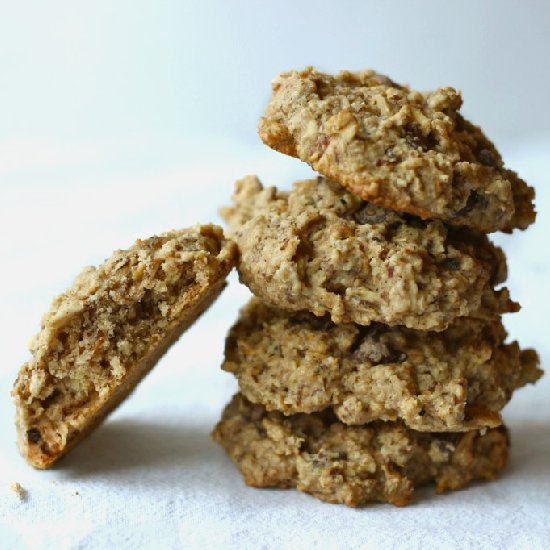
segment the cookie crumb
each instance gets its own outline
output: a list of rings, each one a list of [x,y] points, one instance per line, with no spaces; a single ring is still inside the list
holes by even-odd
[[[10,489],[17,495],[20,500],[25,500],[27,493],[25,489],[18,482],[14,482],[10,484]]]

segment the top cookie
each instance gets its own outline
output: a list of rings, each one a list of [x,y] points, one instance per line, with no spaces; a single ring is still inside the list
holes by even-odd
[[[39,469],[50,466],[102,420],[104,416],[122,401],[176,339],[210,304],[225,286],[225,278],[235,262],[237,253],[234,243],[225,239],[220,227],[206,225],[167,233],[144,240],[138,240],[130,249],[117,251],[99,268],[87,268],[79,275],[70,289],[53,300],[50,310],[43,318],[41,330],[31,343],[32,358],[21,368],[12,393],[15,399],[18,442],[21,453],[28,462]]]
[[[352,73],[345,71],[336,76],[326,75],[310,67],[300,72],[294,71],[280,74],[272,83],[273,94],[264,117],[260,119],[259,134],[264,143],[276,150],[301,159],[325,176],[335,180],[360,197],[377,205],[416,215],[424,219],[440,219],[450,224],[468,226],[484,232],[509,231],[515,228],[524,229],[534,222],[534,191],[512,171],[505,168],[499,153],[478,127],[465,120],[458,111],[462,103],[459,92],[449,87],[423,94],[395,83],[386,77],[371,71]]]

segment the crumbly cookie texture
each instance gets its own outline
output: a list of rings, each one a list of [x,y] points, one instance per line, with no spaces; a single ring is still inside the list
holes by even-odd
[[[441,219],[450,224],[468,226],[484,232],[509,231],[515,228],[524,229],[534,221],[534,191],[512,171],[505,168],[499,153],[478,127],[465,120],[458,111],[462,103],[461,94],[449,86],[423,95],[372,71],[353,73],[345,71],[336,76],[320,73],[310,67],[300,72],[294,71],[280,74],[272,83],[273,95],[259,126],[259,136],[269,147],[308,162],[319,173],[342,184],[354,193],[373,204],[413,214],[425,219]]]
[[[374,501],[384,501],[400,507],[410,503],[415,487],[435,482],[437,493],[461,488],[474,479],[493,479],[506,464],[509,438],[506,429],[502,427],[470,432],[441,434],[416,432],[397,422],[380,422],[358,427],[347,426],[339,422],[329,413],[299,414],[287,417],[278,412],[268,412],[261,406],[251,404],[238,393],[226,408],[212,435],[215,441],[223,447],[240,470],[247,484],[254,487],[294,487],[327,502],[358,506]]]
[[[41,330],[30,343],[32,358],[21,368],[12,393],[15,399],[18,444],[23,457],[36,468],[48,468],[102,420],[104,416],[120,403],[186,328],[204,311],[223,289],[226,276],[235,263],[237,252],[235,244],[225,239],[221,228],[209,224],[137,241],[130,249],[117,251],[98,268],[85,268],[69,290],[54,299],[50,308],[42,320]]]
[[[538,367],[538,356],[534,350],[521,350],[516,342],[505,344],[506,332],[500,320],[485,321],[471,318],[459,318],[444,332],[428,332],[375,324],[365,327],[352,324],[336,325],[327,318],[318,318],[307,312],[290,314],[282,310],[270,307],[253,298],[241,312],[239,320],[231,329],[226,340],[225,359],[222,368],[237,375],[241,392],[249,401],[286,414],[310,413],[332,408],[339,420],[346,424],[359,425],[378,420],[392,421],[400,419],[411,429],[431,432],[460,431],[499,426],[501,422],[500,411],[509,400],[514,390],[528,383],[534,383],[543,373]]]
[[[329,313],[335,323],[355,322],[364,326],[374,322],[426,330],[444,330],[455,318],[474,314],[484,301],[495,301],[494,285],[506,279],[506,265],[502,251],[491,244],[485,235],[468,229],[446,226],[442,221],[425,221],[407,214],[402,214],[367,203],[334,182],[322,178],[297,182],[291,192],[281,192],[272,187],[264,188],[256,176],[249,176],[236,183],[233,207],[222,209],[221,214],[229,225],[228,233],[238,244],[240,251],[238,267],[241,281],[266,303],[287,310],[309,310],[319,317]],[[515,309],[508,300],[496,299],[505,310]]]

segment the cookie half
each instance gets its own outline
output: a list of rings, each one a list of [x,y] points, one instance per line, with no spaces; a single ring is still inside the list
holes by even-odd
[[[515,228],[524,229],[534,221],[534,191],[512,171],[505,168],[499,153],[478,127],[465,120],[459,112],[462,101],[460,94],[449,86],[423,95],[372,71],[353,73],[345,71],[335,76],[321,73],[310,67],[300,72],[294,71],[280,74],[272,83],[273,93],[265,115],[260,121],[259,134],[264,143],[276,150],[301,159],[328,178],[337,181],[362,198],[380,206],[410,213],[425,219],[440,219],[450,224],[468,226],[484,232],[509,231]]]
[[[375,324],[365,327],[352,324],[336,325],[327,318],[319,318],[306,312],[290,314],[252,299],[228,334],[222,368],[236,375],[242,395],[252,402],[287,415],[316,412],[331,408],[339,420],[346,424],[359,425],[379,420],[390,421],[401,420],[411,429],[430,432],[461,431],[498,426],[502,423],[500,413],[515,389],[537,380],[543,372],[538,368],[538,356],[534,350],[521,350],[516,342],[505,344],[506,332],[499,317],[489,321],[471,318],[459,318],[444,332],[428,332]]]
[[[213,431],[212,438],[223,447],[240,470],[247,484],[254,487],[296,488],[327,502],[358,506],[374,501],[381,501],[400,506],[410,504],[415,487],[435,482],[437,492],[460,489],[473,480],[481,479],[492,480],[504,467],[507,461],[509,440],[507,430],[503,427],[486,430],[444,434],[415,432],[396,422],[381,422],[358,427],[350,427],[339,422],[329,413],[302,414],[286,417],[277,412],[268,412],[261,406],[253,405],[238,393],[225,409],[221,420]]]
[[[18,443],[22,455],[33,467],[48,468],[89,432],[132,391],[136,385],[187,327],[209,306],[225,286],[225,280],[236,259],[236,245],[224,238],[221,228],[209,224],[167,233],[144,240],[138,240],[130,249],[117,251],[97,269],[90,267],[83,270],[69,290],[54,299],[50,308],[42,320],[42,328],[29,345],[33,358],[21,368],[12,393],[15,399]]]
[[[474,314],[481,306],[483,300],[495,300],[494,286],[506,279],[506,264],[502,251],[490,243],[486,235],[469,229],[448,226],[440,221],[429,221],[372,205],[351,194],[338,184],[322,178],[297,182],[290,192],[282,192],[273,187],[264,188],[254,175],[237,182],[233,196],[234,206],[221,211],[228,225],[228,233],[237,243],[240,250],[238,268],[241,281],[256,295],[268,304],[291,311],[309,310],[319,317],[329,313],[335,323],[354,323],[365,325],[375,322],[424,330],[444,330],[455,318]],[[505,310],[514,309],[507,301],[500,300]]]

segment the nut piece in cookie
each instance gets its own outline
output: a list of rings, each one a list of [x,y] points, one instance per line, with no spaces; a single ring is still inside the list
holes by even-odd
[[[335,76],[321,73],[310,67],[300,72],[294,71],[280,74],[272,83],[273,95],[259,125],[259,136],[269,147],[308,162],[319,173],[342,184],[349,190],[362,198],[380,206],[416,215],[424,219],[440,219],[449,224],[468,226],[483,232],[510,231],[515,228],[524,229],[534,221],[534,191],[512,171],[505,168],[499,153],[479,128],[465,120],[459,112],[462,101],[460,94],[449,86],[423,95],[372,71],[353,73],[344,71]]]
[[[227,337],[223,369],[237,376],[241,393],[252,402],[288,415],[317,412],[331,408],[341,422],[351,425],[360,425],[379,420],[400,420],[411,429],[430,432],[461,431],[499,426],[501,422],[500,412],[517,388],[536,381],[543,373],[538,367],[538,357],[534,350],[521,350],[516,342],[505,344],[506,332],[499,317],[488,321],[471,318],[459,318],[443,332],[416,331],[402,327],[390,327],[378,324],[363,327],[353,324],[336,325],[327,318],[319,318],[307,312],[291,313],[267,306],[254,297],[243,309]]]
[[[136,385],[187,327],[209,306],[225,286],[225,278],[235,263],[237,251],[234,243],[225,239],[221,227],[205,225],[167,233],[144,240],[138,240],[130,249],[117,251],[98,268],[87,268],[78,276],[70,289],[53,300],[51,307],[42,320],[42,327],[31,343],[32,358],[21,368],[12,393],[15,399],[18,443],[21,454],[33,467],[48,468],[90,431],[133,390]]]
[[[286,417],[277,412],[268,412],[261,406],[252,404],[238,393],[223,412],[222,418],[211,435],[226,451],[241,472],[247,484],[254,487],[296,488],[324,501],[358,507],[377,500],[399,506],[410,504],[415,487],[435,483],[437,492],[460,489],[473,480],[493,480],[506,464],[509,440],[507,430],[503,426],[486,430],[444,434],[415,432],[398,422],[378,422],[358,427],[347,426],[337,421],[330,412],[297,415]]]
[[[365,325],[375,322],[424,330],[443,330],[457,317],[475,315],[485,302],[499,302],[503,309],[494,314],[514,308],[507,299],[500,299],[493,287],[506,279],[506,265],[502,251],[490,243],[486,235],[469,229],[449,226],[440,221],[427,221],[367,203],[334,182],[322,178],[297,182],[290,192],[282,192],[273,187],[264,188],[254,175],[237,182],[233,197],[234,205],[221,211],[228,225],[228,233],[236,242],[240,250],[238,268],[241,281],[256,295],[268,304],[290,311],[308,310],[318,316],[329,314],[335,323],[354,323]]]

